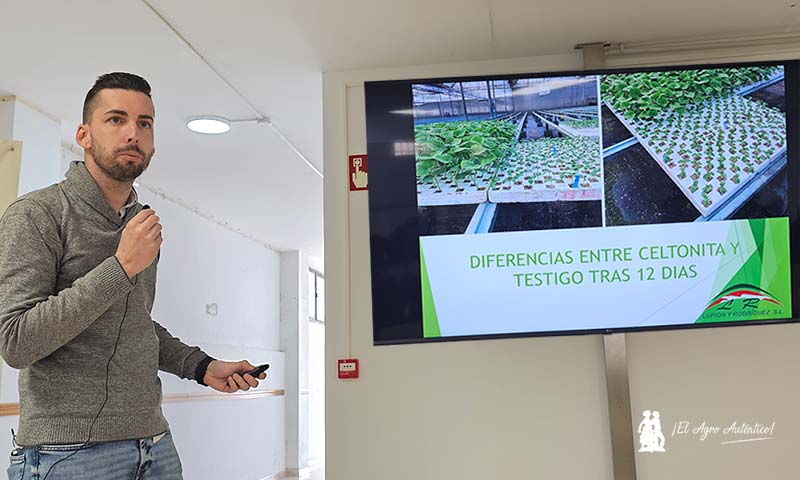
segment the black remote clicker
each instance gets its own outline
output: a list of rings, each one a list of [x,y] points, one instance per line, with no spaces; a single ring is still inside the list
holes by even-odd
[[[262,364],[264,365],[260,365],[254,369],[244,372],[240,373],[240,374],[243,378],[245,374],[249,374],[255,378],[258,378],[259,375],[269,369],[270,365],[268,364]]]

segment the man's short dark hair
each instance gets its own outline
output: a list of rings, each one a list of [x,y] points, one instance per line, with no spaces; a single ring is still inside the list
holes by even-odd
[[[87,94],[83,106],[83,124],[88,123],[96,103],[95,98],[100,91],[106,89],[120,89],[136,91],[146,94],[151,99],[151,88],[148,82],[143,78],[134,74],[122,72],[112,72],[100,76]]]

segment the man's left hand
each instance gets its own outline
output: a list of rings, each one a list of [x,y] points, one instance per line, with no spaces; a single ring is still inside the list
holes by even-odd
[[[245,391],[258,386],[258,379],[262,380],[266,378],[266,373],[261,373],[257,379],[248,374],[243,373],[257,368],[249,362],[245,360],[237,362],[229,362],[214,360],[208,366],[203,381],[207,385],[215,390],[225,393],[232,393],[241,390]]]

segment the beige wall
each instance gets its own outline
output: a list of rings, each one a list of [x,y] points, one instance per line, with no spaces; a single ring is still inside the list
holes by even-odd
[[[446,65],[328,73],[324,75],[325,238],[327,317],[326,475],[327,480],[536,478],[613,479],[602,338],[598,336],[560,337],[375,347],[372,343],[367,193],[348,193],[347,154],[366,153],[363,81],[575,69],[582,65],[579,54],[546,57]],[[800,445],[799,416],[792,411],[800,402],[800,328],[796,325],[632,334],[627,336],[633,428],[637,428],[643,409],[660,410],[667,442],[666,454],[636,454],[638,480],[685,478],[794,478],[799,463],[788,452]],[[609,58],[609,66],[752,60],[800,57],[800,47],[654,53]],[[773,440],[722,445],[723,439],[670,438],[674,421],[695,421],[716,423],[776,421]],[[336,379],[336,359],[352,356],[361,360],[361,379],[347,382]]]
[[[0,217],[10,204],[17,196],[21,157],[21,153],[22,143],[18,141],[6,140],[0,140]]]
[[[642,419],[642,410],[659,410],[662,416],[662,430],[666,438],[666,453],[636,453],[638,480],[670,480],[682,478],[741,480],[750,479],[784,479],[797,478],[800,461],[796,453],[800,443],[800,416],[797,411],[800,400],[800,327],[796,324],[629,334],[627,339],[630,387],[634,430]],[[702,425],[728,427],[733,423],[776,425],[771,435],[739,435],[721,432],[701,440],[701,432],[672,436],[675,423],[690,421],[690,433]],[[752,442],[722,443],[763,437],[772,439]]]

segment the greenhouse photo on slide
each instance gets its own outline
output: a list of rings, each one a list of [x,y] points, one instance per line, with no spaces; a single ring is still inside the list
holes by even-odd
[[[788,212],[788,194],[784,70],[779,66],[683,70],[603,75],[601,82],[606,225],[621,225],[700,221],[783,216]]]
[[[462,82],[413,84],[417,187],[417,201],[420,217],[420,234],[425,235],[457,234],[602,226],[602,185],[598,77],[594,76],[551,78],[531,78]]]

